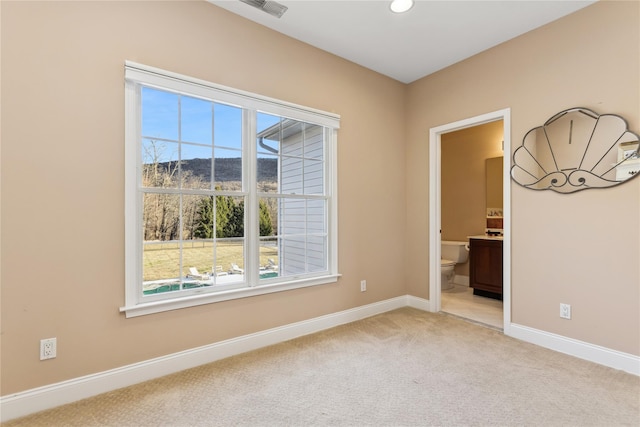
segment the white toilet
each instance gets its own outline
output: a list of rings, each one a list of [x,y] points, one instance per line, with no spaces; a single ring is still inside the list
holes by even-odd
[[[454,285],[453,280],[455,275],[454,268],[457,263],[463,263],[467,261],[469,248],[468,243],[460,241],[441,241],[441,290],[452,289]]]

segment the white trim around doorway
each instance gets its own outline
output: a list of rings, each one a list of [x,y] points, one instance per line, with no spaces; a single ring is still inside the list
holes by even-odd
[[[440,264],[441,252],[440,248],[441,238],[441,135],[447,133],[503,119],[504,133],[503,159],[504,163],[503,190],[503,225],[504,229],[503,250],[503,330],[506,335],[511,335],[511,209],[510,173],[511,165],[511,108],[507,108],[435,127],[430,129],[429,138],[429,253],[431,254],[429,264],[429,311],[438,313],[441,309],[441,285]]]

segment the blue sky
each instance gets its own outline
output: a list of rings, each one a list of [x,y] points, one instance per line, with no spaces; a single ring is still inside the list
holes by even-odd
[[[182,159],[203,158],[212,158],[211,148],[214,148],[215,157],[240,157],[242,128],[242,108],[222,104],[147,87],[142,87],[142,133],[145,145],[157,138],[171,141],[161,142],[156,141],[156,145],[162,147],[160,161],[178,160],[178,141],[184,142],[181,147]],[[259,131],[279,122],[280,117],[259,113],[257,118]],[[215,147],[211,146],[214,141]]]

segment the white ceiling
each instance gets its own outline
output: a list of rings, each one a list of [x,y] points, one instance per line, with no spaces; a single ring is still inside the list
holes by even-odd
[[[389,11],[389,0],[278,0],[289,9],[280,19],[237,0],[207,0],[214,4],[262,25],[405,83],[409,83],[589,5],[597,0],[517,0],[497,1],[475,0],[468,1],[454,0],[443,1],[417,0],[415,6],[406,14],[396,14]]]

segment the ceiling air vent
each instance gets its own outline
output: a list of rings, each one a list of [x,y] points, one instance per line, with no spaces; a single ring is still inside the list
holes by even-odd
[[[285,6],[274,1],[264,0],[240,0],[240,1],[257,8],[275,17],[279,18],[287,11],[288,7]]]

